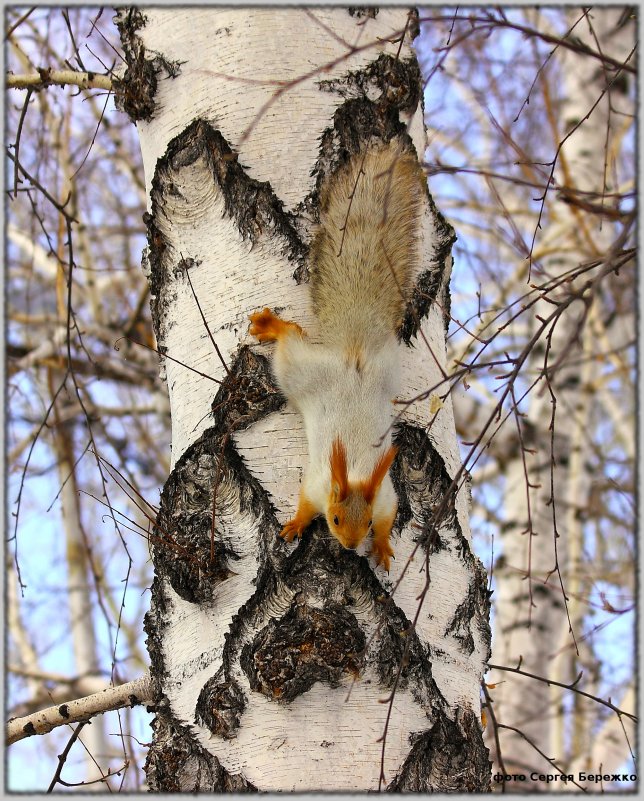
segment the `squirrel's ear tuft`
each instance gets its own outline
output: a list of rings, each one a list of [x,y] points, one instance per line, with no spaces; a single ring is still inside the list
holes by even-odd
[[[332,491],[334,498],[334,502],[341,502],[348,496],[348,478],[346,454],[346,449],[338,436],[333,442],[331,452],[330,459],[331,479]]]
[[[399,449],[395,446],[391,446],[379,459],[374,468],[371,475],[362,485],[362,493],[367,503],[372,504],[376,493],[395,458]]]

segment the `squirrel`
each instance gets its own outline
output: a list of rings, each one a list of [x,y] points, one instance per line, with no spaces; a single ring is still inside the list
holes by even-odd
[[[388,472],[398,451],[391,443],[392,403],[398,391],[400,354],[397,332],[403,318],[417,257],[417,234],[425,182],[415,154],[398,139],[357,153],[324,182],[320,191],[320,223],[312,239],[309,257],[312,306],[319,325],[320,344],[313,344],[298,323],[281,319],[268,308],[250,315],[249,333],[261,342],[276,341],[272,368],[280,390],[303,416],[310,460],[302,482],[296,516],[285,524],[279,535],[289,542],[298,537],[317,515],[324,515],[331,534],[346,548],[356,549],[371,530],[373,537],[371,552],[388,573],[393,552],[389,539],[399,503]]]

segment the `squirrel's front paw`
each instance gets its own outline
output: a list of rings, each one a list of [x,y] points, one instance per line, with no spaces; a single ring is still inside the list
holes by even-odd
[[[378,565],[382,565],[387,572],[389,572],[390,566],[390,558],[395,555],[388,538],[380,540],[374,540],[372,544],[371,555],[374,556]]]
[[[297,519],[295,518],[286,523],[282,529],[279,536],[283,538],[288,542],[292,542],[295,537],[301,538],[304,530],[306,526],[299,523]]]

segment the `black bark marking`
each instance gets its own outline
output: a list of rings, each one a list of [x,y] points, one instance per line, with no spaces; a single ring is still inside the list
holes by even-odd
[[[250,511],[264,523],[263,530],[277,533],[280,527],[262,486],[250,474],[233,446],[231,435],[236,431],[247,427],[271,411],[279,409],[286,402],[273,385],[268,360],[243,347],[213,401],[213,425],[182,454],[164,486],[155,531],[155,551],[163,549],[163,560],[157,560],[157,572],[168,578],[175,592],[190,603],[211,602],[216,584],[227,579],[235,569],[230,565],[238,558],[234,543],[226,538],[222,529],[226,517],[235,511]],[[214,539],[212,529],[213,507],[215,519]]]
[[[399,774],[387,788],[387,792],[437,792],[441,793],[458,792],[484,792],[489,790],[491,767],[488,750],[484,744],[480,722],[469,709],[459,714],[456,723],[443,714],[428,731],[416,737],[414,744]]]
[[[140,120],[151,121],[156,109],[156,102],[155,98],[159,75],[164,70],[169,77],[176,77],[179,73],[180,63],[169,61],[159,54],[150,55],[138,34],[139,30],[145,26],[147,18],[138,8],[118,9],[114,19],[119,32],[127,66],[124,76],[113,80],[115,104],[117,109],[126,113],[134,124]]]
[[[145,212],[142,218],[147,230],[147,246],[143,256],[143,271],[147,275],[150,288],[150,304],[152,321],[158,344],[158,352],[162,355],[167,349],[163,344],[167,330],[166,311],[174,299],[174,296],[169,296],[167,278],[164,272],[165,253],[168,248],[168,242],[157,224],[158,204],[154,188],[151,193],[153,214]]]
[[[252,689],[263,694],[272,700],[287,702],[306,692],[317,682],[326,682],[332,687],[339,686],[343,674],[358,675],[362,668],[366,639],[354,615],[340,604],[330,602],[322,609],[296,603],[280,620],[272,620],[242,649],[241,666],[248,678]]]
[[[451,298],[449,290],[450,271],[445,266],[457,239],[454,229],[437,209],[432,197],[428,191],[428,197],[434,220],[436,235],[436,239],[433,244],[434,250],[431,266],[418,276],[402,323],[399,330],[399,337],[409,346],[413,338],[417,336],[420,322],[427,314],[433,303],[438,302],[442,312],[445,331],[446,333],[450,324]]]
[[[301,604],[325,608],[339,598],[350,609],[356,598],[371,598],[374,602],[372,612],[376,633],[364,657],[364,667],[373,666],[383,687],[392,688],[408,641],[409,646],[399,681],[399,688],[409,688],[416,699],[429,714],[445,707],[445,701],[434,681],[428,651],[422,644],[416,632],[411,631],[410,621],[383,588],[366,558],[344,548],[329,534],[324,522],[316,521],[306,530],[300,544],[283,563],[279,577]]]
[[[31,721],[23,726],[23,732],[28,735],[34,735],[37,733],[34,725]]]
[[[186,460],[174,469],[164,487],[161,510],[157,518],[156,537],[163,541],[164,559],[166,566],[166,574],[174,590],[185,600],[195,603],[201,603],[211,599],[214,586],[231,575],[230,562],[238,557],[233,548],[224,542],[220,531],[216,526],[213,541],[212,522],[213,494],[216,481],[218,457],[213,453],[204,452],[198,455],[195,460]],[[220,517],[232,511],[228,501],[228,481],[226,469],[222,464],[219,477],[216,510]]]
[[[399,500],[399,512],[396,526],[403,526],[412,520],[415,511],[415,524],[420,530],[419,538],[424,551],[430,555],[448,547],[464,561],[472,575],[466,597],[456,610],[444,635],[454,634],[468,656],[474,652],[475,645],[471,627],[476,625],[489,659],[491,643],[491,636],[488,624],[490,604],[490,594],[487,588],[487,573],[473,552],[461,529],[456,512],[454,491],[449,489],[452,483],[443,459],[435,449],[426,433],[421,429],[402,423],[393,439],[400,449],[400,455],[392,468],[391,475]],[[445,532],[452,532],[449,543]]]
[[[350,71],[338,79],[323,80],[319,81],[319,87],[324,90],[334,92],[343,97],[358,97],[366,100],[368,93],[373,94],[374,89],[380,92],[380,96],[369,102],[378,107],[390,106],[392,110],[413,113],[420,102],[422,82],[420,70],[416,57],[412,55],[405,59],[398,59],[391,55],[383,53],[376,59],[360,71]],[[362,137],[367,133],[363,130]]]
[[[222,766],[217,758],[202,747],[187,729],[170,719],[166,711],[162,716],[157,716],[152,723],[154,734],[153,746],[148,751],[145,768],[150,791],[168,793],[228,792],[256,792],[257,788],[249,782],[240,774],[231,774]]]
[[[400,455],[392,472],[392,478],[399,500],[399,506],[404,512],[405,518],[399,522],[404,525],[412,520],[419,531],[416,539],[420,540],[425,551],[433,553],[447,547],[440,533],[440,529],[447,529],[455,531],[459,542],[463,541],[467,544],[461,530],[456,513],[454,492],[446,499],[451,482],[443,459],[433,446],[425,431],[409,424],[401,423],[394,438],[395,443],[400,449]],[[438,520],[437,513],[442,505],[443,510]]]
[[[264,355],[254,353],[249,347],[242,347],[230,370],[231,374],[221,385],[212,403],[213,425],[220,435],[244,429],[270,414],[281,409],[286,403],[286,399],[282,396],[274,381],[269,360]]]
[[[378,7],[354,7],[352,6],[347,8],[348,14],[353,17],[358,18],[370,18],[375,19],[379,12]]]
[[[460,642],[462,650],[469,655],[473,653],[475,646],[470,626],[478,608],[474,604],[474,595],[471,583],[465,598],[457,608],[451,621],[445,631],[446,636],[451,634]]]
[[[375,662],[381,684],[385,687],[390,688],[394,686],[402,662],[397,686],[402,690],[408,685],[410,676],[416,674],[415,679],[424,681],[432,675],[431,665],[428,656],[419,639],[412,631],[409,623],[399,609],[394,609],[386,616],[382,616],[379,645],[375,658]],[[433,689],[438,692],[434,684]]]
[[[487,588],[487,574],[478,562],[473,566],[474,574],[470,582],[465,598],[457,608],[452,619],[445,632],[445,636],[453,635],[460,642],[462,650],[469,655],[473,653],[475,646],[472,630],[473,624],[477,625],[481,640],[487,651],[485,662],[489,659],[491,652],[491,636],[487,623],[489,616],[491,592]]]
[[[246,705],[246,698],[236,681],[223,679],[223,670],[206,682],[201,691],[195,708],[195,722],[208,728],[213,734],[229,739],[235,736],[241,717]]]
[[[450,623],[445,631],[445,636],[452,634],[461,644],[462,649],[469,655],[474,652],[474,638],[472,634],[472,624],[477,626],[481,642],[486,650],[485,662],[489,659],[491,654],[491,635],[487,622],[489,618],[491,592],[487,587],[487,574],[478,559],[474,558],[471,568],[473,574],[465,598],[458,606]]]
[[[289,259],[304,260],[307,251],[295,226],[296,220],[295,215],[285,211],[283,203],[276,195],[268,182],[261,182],[250,177],[239,162],[239,155],[233,151],[221,133],[204,120],[196,120],[168,144],[166,153],[157,168],[158,179],[168,178],[170,171],[177,171],[192,164],[201,157],[205,158],[214,181],[223,194],[226,214],[237,223],[238,229],[243,239],[255,242],[268,231],[282,240],[285,256]]]
[[[67,704],[62,704],[58,709],[59,714],[65,719],[69,718],[70,716],[69,710]]]
[[[151,212],[143,215],[147,228],[149,276],[153,325],[160,344],[164,341],[167,328],[167,309],[174,299],[168,288],[174,285],[168,278],[181,264],[179,258],[174,266],[167,263],[168,242],[159,225],[160,215],[164,215],[165,197],[178,194],[177,177],[180,171],[204,158],[209,177],[222,193],[226,215],[234,220],[243,239],[255,243],[263,237],[272,237],[281,243],[284,257],[303,266],[308,250],[299,231],[300,222],[295,215],[286,211],[282,202],[273,191],[269,183],[250,178],[221,133],[204,120],[196,120],[168,143],[165,154],[157,162],[151,190]]]

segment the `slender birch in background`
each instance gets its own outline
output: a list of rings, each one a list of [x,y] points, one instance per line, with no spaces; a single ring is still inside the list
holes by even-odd
[[[172,414],[172,466],[157,519],[152,604],[145,623],[158,704],[147,768],[149,787],[157,791],[283,790],[485,790],[490,769],[481,734],[479,688],[489,647],[485,574],[470,547],[467,494],[463,487],[450,403],[432,414],[427,403],[406,406],[395,434],[402,456],[394,478],[400,499],[395,566],[389,575],[330,539],[323,523],[311,526],[295,549],[277,537],[282,523],[292,515],[306,450],[301,420],[277,394],[263,349],[249,346],[247,314],[267,305],[315,330],[309,304],[306,257],[320,182],[345,154],[392,136],[409,136],[422,157],[424,144],[420,75],[410,44],[417,22],[406,10],[144,10],[119,11],[118,23],[128,65],[121,102],[138,126],[149,195],[147,266],[156,336],[163,353]],[[422,257],[404,329],[404,395],[409,398],[440,381],[445,362],[445,332],[452,231],[429,200],[424,208]]]
[[[598,673],[591,645],[584,635],[589,622],[585,602],[602,572],[587,561],[588,512],[594,485],[593,439],[589,435],[601,419],[603,391],[597,391],[598,372],[594,354],[603,349],[599,332],[604,329],[609,348],[618,351],[634,337],[632,314],[614,317],[592,285],[543,336],[542,346],[533,349],[526,375],[543,376],[525,403],[526,414],[521,421],[521,446],[506,466],[505,525],[502,531],[503,564],[496,567],[499,592],[492,663],[510,666],[521,664],[523,670],[571,684],[583,672],[585,690],[596,694]],[[554,169],[554,179],[567,190],[556,194],[548,206],[549,226],[535,241],[536,280],[572,276],[579,265],[604,258],[605,274],[612,270],[620,249],[621,230],[599,214],[588,214],[577,198],[594,200],[601,210],[602,196],[614,190],[612,153],[616,141],[630,125],[633,108],[627,91],[628,77],[624,71],[601,66],[586,56],[561,49],[555,54],[563,76],[562,96],[558,101],[546,83],[543,88],[546,105],[558,103],[558,116],[549,115],[547,128],[553,154],[563,141]],[[596,705],[578,695],[565,708],[559,689],[507,673],[494,695],[498,719],[522,732],[509,731],[503,741],[507,772],[534,770],[542,774],[546,764],[534,745],[564,768],[590,752]],[[568,10],[566,18],[581,43],[624,63],[635,45],[633,20],[622,20],[623,9],[599,9],[586,20],[578,9]],[[552,312],[553,300],[564,303],[582,288],[588,277],[582,276],[535,306],[529,321],[531,335]],[[603,773],[621,768],[624,752],[619,762],[605,760]],[[588,769],[599,770],[599,762],[587,763]],[[625,409],[632,406],[632,398],[625,398]]]
[[[108,78],[86,87],[71,76],[74,90],[43,84],[24,90],[8,88],[5,96],[7,117],[7,327],[8,503],[6,556],[8,571],[7,705],[8,731],[7,789],[31,791],[62,787],[98,791],[141,788],[136,741],[146,714],[118,711],[75,730],[72,701],[141,675],[147,665],[140,631],[149,580],[146,541],[125,528],[137,526],[134,505],[124,504],[100,459],[105,458],[144,495],[167,474],[163,416],[168,397],[157,376],[157,356],[143,349],[114,348],[115,339],[125,334],[146,342],[145,290],[139,264],[142,238],[134,138],[126,115],[104,115],[112,96],[94,89]],[[115,55],[100,36],[100,9],[39,9],[7,10],[6,67],[16,74],[52,76],[43,64],[62,67],[65,59],[74,65],[82,59],[95,69]],[[54,704],[59,711],[57,729],[44,737],[32,736],[43,730],[28,717]],[[118,706],[128,708],[133,696]]]

